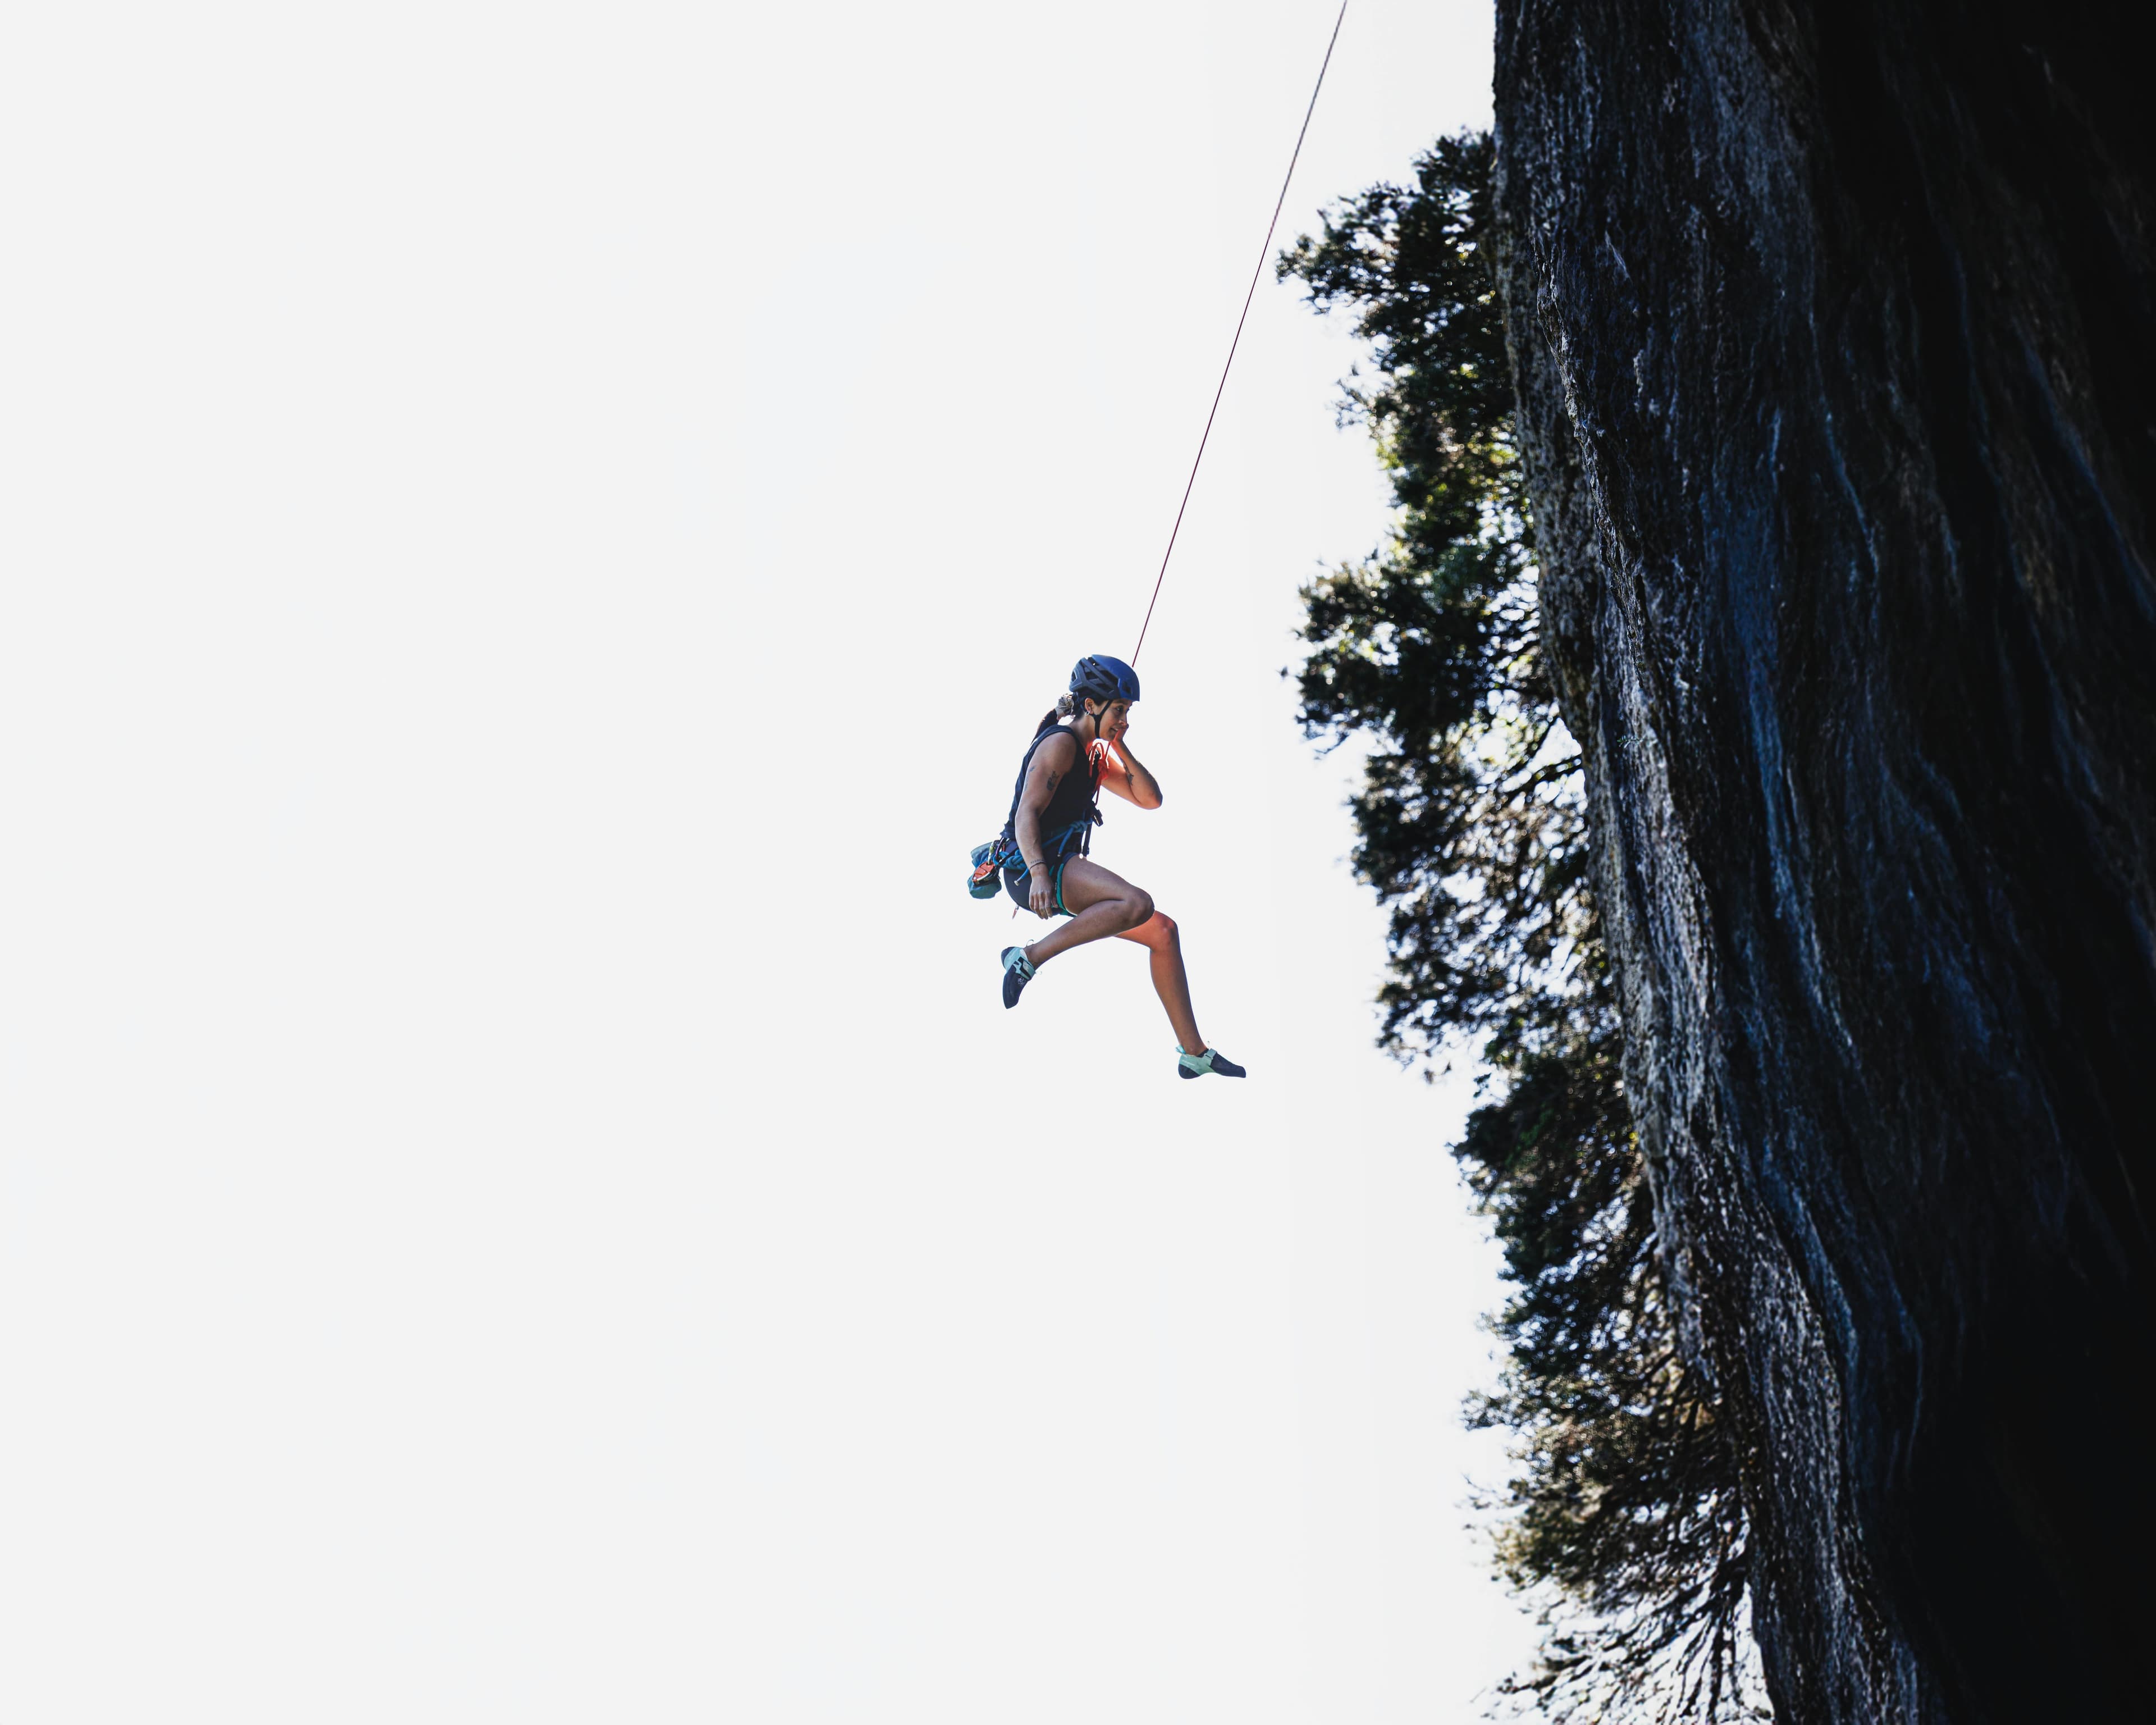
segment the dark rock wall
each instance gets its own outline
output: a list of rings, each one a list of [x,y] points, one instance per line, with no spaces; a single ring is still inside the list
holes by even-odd
[[[2155,85],[2118,10],[2059,0],[2010,6],[1656,0],[1499,0],[1496,104],[1507,306],[1543,556],[1544,610],[1595,800],[1601,892],[1628,1015],[1630,1083],[1654,1166],[1664,1250],[1745,1434],[1761,1646],[1784,1721],[2107,1722],[2156,1714],[2135,1666],[2156,1604],[2151,1204],[2156,1204],[2156,302]]]

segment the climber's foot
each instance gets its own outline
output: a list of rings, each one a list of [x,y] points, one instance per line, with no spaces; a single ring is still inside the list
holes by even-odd
[[[1184,1079],[1193,1079],[1209,1073],[1227,1077],[1240,1078],[1246,1076],[1245,1069],[1228,1060],[1215,1050],[1209,1048],[1202,1054],[1194,1055],[1183,1050],[1178,1045],[1178,1076]]]
[[[1004,972],[1003,981],[1003,1000],[1006,1009],[1014,1007],[1025,985],[1035,975],[1035,967],[1027,957],[1024,947],[1014,946],[1003,950],[1001,956]]]

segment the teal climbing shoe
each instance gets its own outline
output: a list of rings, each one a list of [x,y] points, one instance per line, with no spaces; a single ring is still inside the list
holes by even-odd
[[[1209,1073],[1227,1077],[1241,1078],[1246,1076],[1245,1069],[1228,1060],[1215,1050],[1209,1048],[1201,1055],[1194,1055],[1182,1050],[1178,1044],[1178,1076],[1184,1079],[1193,1079]]]
[[[1024,947],[1015,946],[1004,949],[1001,957],[1004,973],[1003,981],[1003,1001],[1007,1009],[1015,1006],[1025,985],[1036,974],[1036,967],[1026,957]]]

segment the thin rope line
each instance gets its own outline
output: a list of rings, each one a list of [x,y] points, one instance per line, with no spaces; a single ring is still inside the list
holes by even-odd
[[[1342,1],[1268,228],[1209,413],[1138,638],[1130,660],[1133,665],[1142,648],[1179,531],[1255,291],[1270,252],[1273,236],[1343,20],[1348,0]]]

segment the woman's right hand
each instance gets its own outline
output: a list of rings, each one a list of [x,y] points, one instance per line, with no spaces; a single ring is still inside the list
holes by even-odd
[[[1029,870],[1029,907],[1036,916],[1045,920],[1051,919],[1055,911],[1054,886],[1050,869],[1045,866]]]

